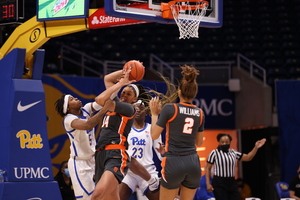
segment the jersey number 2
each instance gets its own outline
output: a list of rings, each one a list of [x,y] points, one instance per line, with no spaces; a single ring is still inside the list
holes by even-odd
[[[192,118],[187,117],[186,119],[185,117],[185,123],[183,127],[183,133],[188,134],[192,134],[192,132],[194,124],[194,119]]]

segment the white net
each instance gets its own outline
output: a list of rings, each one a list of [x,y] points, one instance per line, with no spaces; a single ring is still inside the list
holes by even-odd
[[[179,40],[180,39],[198,38],[198,31],[200,23],[204,16],[205,16],[208,4],[206,1],[202,1],[192,2],[187,1],[183,2],[177,2],[173,5],[169,5],[172,12],[175,21],[178,26],[180,34]]]

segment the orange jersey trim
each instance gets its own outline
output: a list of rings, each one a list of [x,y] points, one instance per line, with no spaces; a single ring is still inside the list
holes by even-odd
[[[166,180],[165,169],[166,161],[167,157],[165,157],[162,159],[161,166],[162,168],[161,173],[162,177],[166,183],[167,181]]]
[[[127,117],[123,115],[118,114],[122,117],[122,122],[120,124],[118,132],[120,135],[120,143],[118,144],[123,145],[124,145],[126,140],[126,137],[123,135],[124,133],[125,128],[129,120],[133,118],[134,116],[134,115],[130,117]]]
[[[123,149],[121,150],[122,160],[122,161],[120,169],[121,173],[125,176],[125,169],[127,165],[128,155],[127,157],[126,151],[127,150]]]
[[[191,107],[196,107],[196,105],[194,105],[182,102],[179,102],[179,104],[180,104]]]
[[[201,108],[200,110],[200,125],[202,125],[203,121],[203,112]]]
[[[166,130],[165,145],[166,143],[165,147],[165,151],[168,152],[169,142],[170,126],[170,122],[174,120],[176,117],[178,113],[178,108],[175,103],[173,103],[174,109],[174,113],[171,119],[169,119],[166,125]]]
[[[112,145],[107,145],[103,148],[106,150],[117,149],[121,149],[126,150],[126,147],[118,144],[110,144]]]

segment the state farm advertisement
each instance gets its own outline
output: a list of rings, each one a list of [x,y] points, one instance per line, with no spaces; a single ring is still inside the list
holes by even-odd
[[[100,8],[88,18],[89,28],[92,29],[97,29],[111,27],[118,26],[133,25],[135,24],[150,23],[146,21],[136,20],[132,19],[115,17],[106,15],[105,12],[104,8]]]

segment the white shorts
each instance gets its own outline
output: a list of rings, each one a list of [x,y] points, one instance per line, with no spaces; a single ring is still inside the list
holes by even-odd
[[[76,160],[72,158],[69,159],[68,163],[68,167],[76,199],[85,200],[90,200],[95,187],[95,183],[93,179],[95,172],[95,158],[93,157],[88,160]]]
[[[131,189],[132,193],[136,190],[136,186],[138,186],[138,187],[142,192],[144,194],[147,192],[148,188],[148,182],[144,180],[144,179],[139,176],[135,174],[129,169],[127,173],[122,181],[124,183]],[[156,176],[158,179],[158,173],[156,170],[156,169],[155,165],[151,165],[149,166],[144,166],[148,172],[149,172],[151,176]]]

